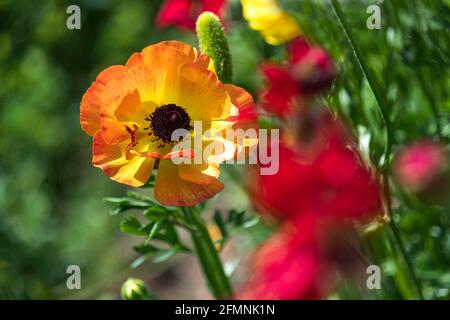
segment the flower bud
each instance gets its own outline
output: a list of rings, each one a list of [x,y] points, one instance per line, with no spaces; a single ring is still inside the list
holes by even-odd
[[[430,198],[437,199],[441,195],[445,196],[450,187],[449,170],[449,155],[446,149],[442,145],[429,141],[425,141],[411,145],[400,152],[395,162],[394,168],[396,177],[401,186],[407,190],[430,199]]]
[[[293,77],[299,82],[304,93],[315,93],[329,88],[333,82],[336,76],[336,70],[333,62],[325,50],[317,47],[314,47],[309,49],[305,55],[294,65],[293,72]]]
[[[142,280],[135,278],[128,278],[126,282],[122,285],[121,291],[121,295],[124,300],[149,300],[152,298],[151,297],[147,288],[145,284]]]

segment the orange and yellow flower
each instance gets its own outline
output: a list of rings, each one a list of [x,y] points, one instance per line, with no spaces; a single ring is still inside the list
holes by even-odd
[[[248,115],[248,109],[253,107],[252,97],[245,90],[230,84],[223,84],[216,76],[211,59],[185,43],[174,41],[165,41],[145,48],[142,52],[133,54],[125,65],[114,65],[101,72],[82,98],[80,110],[80,120],[82,129],[93,138],[93,165],[102,169],[105,174],[115,181],[135,187],[144,185],[148,180],[154,168],[158,170],[155,187],[155,198],[164,205],[190,206],[210,198],[222,190],[224,186],[218,179],[220,172],[218,158],[212,157],[200,164],[174,163],[173,158],[193,158],[196,150],[173,151],[174,143],[171,139],[171,133],[177,129],[185,129],[190,135],[194,135],[192,123],[200,120],[204,130],[222,131],[237,125],[240,109]],[[217,143],[217,139],[202,135],[202,142],[206,145]],[[246,116],[246,120],[254,121],[254,116]]]
[[[251,28],[257,31],[259,31],[268,44],[277,45],[285,43],[301,35],[301,31],[298,25],[290,15],[281,8],[277,0],[241,0],[244,18],[248,21]]]

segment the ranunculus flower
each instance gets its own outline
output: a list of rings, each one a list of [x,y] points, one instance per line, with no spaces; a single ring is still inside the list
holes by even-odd
[[[102,169],[105,174],[115,181],[135,187],[144,185],[148,180],[156,163],[158,169],[155,188],[155,198],[164,205],[192,206],[213,196],[223,189],[223,184],[217,180],[219,173],[219,161],[214,157],[203,160],[202,164],[175,164],[172,159],[181,157],[192,158],[199,150],[194,149],[174,151],[171,135],[175,129],[185,129],[188,134],[193,135],[193,121],[202,121],[203,131],[211,129],[217,132],[235,126],[239,118],[239,108],[244,108],[246,114],[253,105],[251,96],[244,90],[229,84],[221,84],[213,70],[209,56],[198,54],[197,50],[184,43],[176,41],[165,41],[145,48],[142,52],[133,54],[125,65],[112,66],[101,72],[81,100],[80,119],[82,128],[88,135],[93,136],[93,165]],[[203,148],[219,141],[202,135]]]
[[[326,297],[334,283],[335,274],[322,244],[322,230],[316,215],[312,214],[305,214],[297,224],[287,223],[261,245],[252,257],[249,268],[251,272],[249,279],[236,295],[236,299],[261,300],[303,300],[318,299]]]
[[[380,188],[372,173],[366,166],[355,145],[348,136],[344,135],[339,122],[328,112],[323,114],[318,118],[314,135],[320,134],[320,137],[311,138],[315,144],[314,150],[306,152],[300,147],[288,146],[280,140],[279,147],[279,171],[274,175],[262,175],[256,174],[252,177],[249,189],[255,204],[262,211],[283,219],[293,219],[305,212],[314,212],[319,215],[326,216],[332,216],[343,221],[366,220],[381,211]]]
[[[298,25],[292,17],[282,9],[276,0],[240,0],[243,8],[243,16],[248,21],[251,28],[260,32],[264,38],[266,42],[273,45],[277,45],[285,43],[293,39],[301,34],[301,31]]]
[[[198,16],[203,12],[209,11],[219,16],[222,16],[225,10],[227,4],[227,0],[166,0],[159,12],[156,18],[156,24],[160,27],[166,27],[170,25],[175,25],[179,27],[195,30],[195,24]]]
[[[449,158],[448,151],[441,145],[437,143],[429,141],[423,141],[414,144],[403,149],[398,155],[394,165],[395,175],[400,184],[407,189],[413,192],[422,192],[427,190],[438,193],[449,188],[448,184],[445,180],[449,169]]]
[[[291,114],[293,104],[297,98],[317,93],[329,87],[335,78],[336,74],[334,63],[324,49],[317,47],[310,47],[305,40],[299,38],[289,43],[288,48],[289,59],[286,64],[281,64],[266,63],[262,65],[262,70],[264,75],[267,80],[267,89],[263,92],[264,104],[265,109],[269,111],[282,116]]]

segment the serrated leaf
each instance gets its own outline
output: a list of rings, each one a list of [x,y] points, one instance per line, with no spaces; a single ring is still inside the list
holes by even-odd
[[[129,234],[138,235],[146,235],[146,231],[142,230],[143,226],[142,225],[136,218],[132,216],[128,216],[120,222],[120,230],[125,233]]]

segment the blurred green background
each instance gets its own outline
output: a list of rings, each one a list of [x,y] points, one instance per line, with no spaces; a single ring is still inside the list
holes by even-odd
[[[199,273],[193,260],[177,260],[157,265],[148,262],[136,270],[130,270],[128,265],[137,255],[132,251],[133,237],[120,235],[118,218],[109,215],[103,197],[123,194],[126,188],[111,181],[90,164],[91,140],[79,128],[79,102],[98,72],[112,64],[123,64],[132,53],[161,40],[178,39],[197,46],[194,33],[171,28],[161,30],[154,27],[153,20],[161,5],[162,0],[117,1],[99,0],[72,1],[48,0],[40,2],[21,0],[0,0],[0,290],[1,298],[64,299],[79,298],[118,298],[121,284],[129,276],[139,276],[148,281],[154,292],[162,298],[186,298],[209,297],[207,291],[192,292],[192,285],[200,287],[195,281]],[[441,139],[447,142],[450,135],[449,20],[450,16],[449,1],[387,0],[382,3],[382,30],[369,30],[366,26],[366,7],[374,1],[356,1],[342,1],[342,6],[371,68],[375,73],[388,97],[391,118],[395,126],[394,152],[407,143],[422,138]],[[340,75],[328,102],[345,117],[353,129],[370,142],[367,153],[375,164],[379,162],[384,141],[374,99],[355,61],[328,2],[283,0],[283,5],[294,12],[309,39],[328,49],[340,68]],[[410,196],[399,193],[395,218],[402,228],[404,239],[423,284],[425,298],[450,298],[450,216],[448,210],[439,206],[425,205]],[[285,48],[268,46],[242,19],[239,0],[230,3],[225,23],[234,62],[234,82],[252,92],[257,100],[262,80],[257,68],[263,60],[282,60]],[[213,205],[225,208],[247,206],[246,197],[238,185],[229,184],[226,191]],[[72,264],[79,265],[82,271],[82,291],[69,291],[66,286],[66,267]],[[66,26],[66,7],[75,3],[81,7],[81,30],[68,30]],[[383,261],[383,269],[388,277],[395,275],[395,265],[386,256]],[[257,232],[249,235],[243,250],[249,251],[262,235]],[[192,280],[187,281],[190,270],[177,271],[176,264],[192,265]],[[398,292],[394,289],[375,297],[398,297]]]

